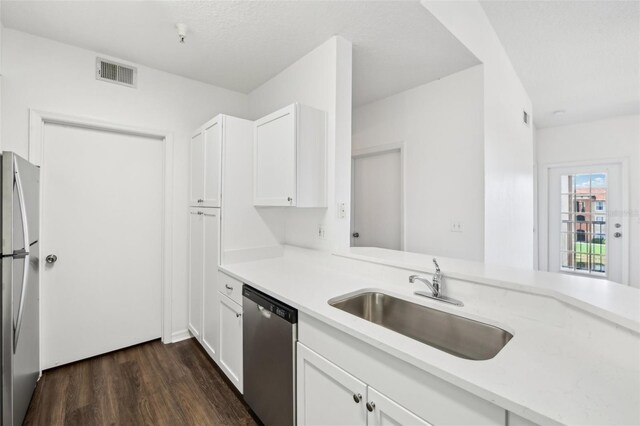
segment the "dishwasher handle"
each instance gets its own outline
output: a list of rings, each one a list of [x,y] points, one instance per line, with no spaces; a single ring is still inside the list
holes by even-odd
[[[267,319],[270,319],[271,317],[271,312],[266,309],[258,304],[256,304],[257,308],[260,312],[263,317]]]

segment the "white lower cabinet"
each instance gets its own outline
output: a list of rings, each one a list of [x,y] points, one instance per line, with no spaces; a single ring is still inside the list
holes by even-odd
[[[430,423],[422,419],[374,389],[368,386],[367,397],[367,410],[371,409],[368,418],[368,426],[407,425],[419,425],[430,426]]]
[[[365,384],[298,342],[297,352],[297,425],[365,425],[367,420],[367,412],[365,407],[367,387]]]
[[[241,393],[243,390],[243,338],[242,307],[225,295],[218,293],[219,297],[219,360],[218,364],[223,371]]]
[[[297,343],[297,425],[350,425],[354,426],[363,425],[375,426],[390,425],[429,425],[429,423],[418,417],[398,404],[313,351],[302,344]]]
[[[218,361],[219,330],[218,299],[219,297],[217,280],[218,276],[219,250],[220,218],[219,209],[211,209],[205,208],[201,210],[203,214],[204,227],[203,231],[204,237],[204,270],[203,291],[202,295],[203,303],[203,310],[202,315],[203,319],[202,336],[202,345],[213,360]]]
[[[188,326],[189,330],[197,340],[201,341],[203,301],[204,265],[204,222],[203,209],[194,208],[189,210],[189,232],[190,236],[189,245],[189,281]]]

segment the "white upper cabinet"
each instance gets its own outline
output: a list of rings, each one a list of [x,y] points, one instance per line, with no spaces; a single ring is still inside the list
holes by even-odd
[[[192,137],[190,143],[190,189],[189,204],[192,206],[201,206],[204,200],[204,136],[201,128]]]
[[[326,112],[295,103],[255,121],[254,144],[254,206],[264,206],[327,207],[326,192],[327,194]]]
[[[221,170],[222,148],[222,133],[223,121],[221,115],[206,123],[198,129],[192,137],[190,149],[190,205],[204,207],[220,207],[221,203]]]

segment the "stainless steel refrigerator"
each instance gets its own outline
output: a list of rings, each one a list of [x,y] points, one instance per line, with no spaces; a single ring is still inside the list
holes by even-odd
[[[1,264],[2,296],[1,312],[2,320],[1,342],[2,356],[2,425],[6,426],[22,424],[39,376],[39,276],[38,272],[39,252],[39,187],[40,169],[12,152],[1,152],[1,212],[2,260]]]

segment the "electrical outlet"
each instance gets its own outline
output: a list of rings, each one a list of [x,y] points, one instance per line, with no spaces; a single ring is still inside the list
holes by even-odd
[[[318,235],[319,239],[323,240],[326,238],[325,235],[325,229],[323,224],[319,224],[318,227]]]
[[[451,232],[463,232],[463,227],[462,222],[456,219],[452,219],[451,226]]]
[[[346,207],[345,203],[338,203],[337,206],[337,216],[339,219],[343,219],[346,218]]]

